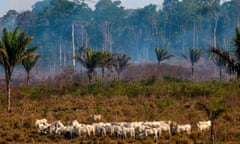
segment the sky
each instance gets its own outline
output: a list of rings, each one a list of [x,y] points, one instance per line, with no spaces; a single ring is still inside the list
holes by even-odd
[[[19,12],[22,12],[26,10],[31,10],[32,5],[38,1],[43,1],[41,0],[0,0],[0,17],[1,17],[5,14],[6,14],[8,10],[13,9]],[[122,1],[122,5],[127,8],[141,8],[151,3],[153,4],[160,5],[162,4],[163,0],[120,0]],[[89,6],[92,7],[94,7],[95,4],[89,2]],[[96,1],[98,0],[88,0],[90,1]]]
[[[5,14],[6,14],[8,10],[13,9],[19,12],[22,12],[27,10],[31,10],[32,5],[38,1],[43,1],[41,0],[0,0],[0,17],[1,17]],[[121,0],[122,4],[125,8],[142,8],[147,5],[151,3],[151,4],[155,4],[159,6],[163,3],[164,0]],[[89,1],[93,1],[88,3],[90,7],[94,8],[94,3],[91,2],[96,1],[98,0],[85,0],[86,2]],[[230,1],[228,0],[221,0],[224,1]]]

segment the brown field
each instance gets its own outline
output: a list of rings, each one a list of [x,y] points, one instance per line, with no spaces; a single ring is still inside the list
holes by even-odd
[[[227,110],[216,120],[216,130],[217,144],[235,144],[240,143],[240,90],[238,81],[223,81],[197,82],[193,83],[189,81],[177,79],[170,77],[165,77],[160,79],[153,77],[131,81],[127,80],[121,81],[110,81],[106,83],[96,80],[94,84],[74,83],[69,83],[64,80],[64,76],[61,80],[57,79],[59,76],[54,77],[56,78],[46,79],[42,85],[27,87],[21,84],[14,86],[12,97],[12,113],[7,112],[5,87],[4,83],[1,84],[0,95],[0,143],[77,143],[96,144],[94,143],[108,144],[143,143],[148,144],[152,143],[167,144],[171,143],[175,144],[205,144],[210,143],[210,131],[203,133],[198,132],[196,126],[196,122],[200,120],[207,120],[208,118],[205,112],[197,107],[198,102],[206,103],[210,102],[214,99],[219,98],[224,99],[224,105],[220,105]],[[60,120],[64,123],[75,119],[82,123],[91,123],[89,116],[92,114],[101,114],[103,117],[103,122],[108,122],[127,121],[127,122],[136,121],[172,120],[182,124],[190,123],[193,127],[192,134],[189,136],[185,134],[169,136],[162,136],[159,140],[155,141],[150,137],[143,139],[119,139],[107,137],[78,137],[71,139],[67,139],[63,136],[47,135],[40,135],[34,125],[35,119],[46,118],[50,122]]]

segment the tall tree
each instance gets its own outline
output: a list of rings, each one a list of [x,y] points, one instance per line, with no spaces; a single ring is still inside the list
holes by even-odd
[[[15,67],[18,65],[20,65],[22,61],[24,58],[32,53],[34,53],[38,48],[38,46],[33,47],[29,48],[28,46],[29,44],[33,39],[33,37],[27,36],[28,35],[24,32],[19,32],[19,28],[15,28],[15,30],[11,32],[9,32],[5,27],[3,30],[3,35],[1,40],[0,41],[0,63],[3,67],[5,72],[5,77],[7,92],[7,102],[8,104],[7,108],[8,112],[11,112],[11,89],[12,79],[11,77]]]
[[[216,54],[220,56],[226,61],[227,65],[228,71],[230,74],[235,73],[237,74],[237,78],[239,81],[240,77],[240,31],[237,27],[235,32],[236,34],[235,38],[233,38],[233,48],[232,52],[230,52],[222,50],[215,48],[214,47],[210,49],[210,52]]]
[[[96,31],[98,31],[100,35],[97,36],[98,42],[103,51],[105,51],[112,52],[113,44],[113,37],[114,33],[118,33],[119,31],[117,26],[121,24],[121,21],[124,13],[122,5],[120,7],[121,1],[104,0],[100,0],[96,3],[95,8],[94,14],[95,22],[97,27]]]
[[[33,68],[36,64],[40,57],[40,55],[32,54],[31,54],[27,56],[22,60],[22,64],[27,74],[27,83],[28,87],[30,84],[30,80],[29,82],[30,78],[30,73]]]
[[[203,7],[203,11],[207,13],[211,13],[214,19],[213,37],[213,46],[216,47],[217,47],[217,29],[218,25],[219,13],[220,4],[220,0],[202,0],[201,3]]]
[[[189,60],[191,62],[192,76],[192,82],[194,79],[194,64],[200,59],[202,52],[201,50],[193,48],[189,48],[189,57],[187,57],[187,56],[183,54],[182,56],[187,60]]]
[[[157,58],[159,66],[161,62],[165,60],[169,59],[174,56],[172,55],[168,55],[169,51],[164,49],[159,48],[155,48],[155,51]]]
[[[75,45],[83,45],[82,38],[86,43],[85,39],[88,35],[88,29],[89,29],[88,25],[92,25],[93,21],[92,12],[91,8],[83,1],[75,0],[70,1],[68,0],[43,0],[40,2],[38,2],[33,6],[32,13],[34,17],[27,17],[26,22],[22,22],[25,24],[30,22],[31,26],[21,26],[21,29],[29,29],[28,33],[33,33],[36,39],[36,43],[41,43],[43,48],[39,53],[44,61],[40,61],[40,66],[53,68],[58,67],[61,63],[65,66],[70,64],[73,60],[70,54],[71,52],[68,48],[71,43],[72,39],[71,38],[72,26],[73,22],[75,31],[74,33],[75,37]],[[59,39],[61,39],[61,50],[62,62],[58,61],[59,57],[60,57],[57,51],[59,51]],[[51,41],[49,40],[51,37]]]

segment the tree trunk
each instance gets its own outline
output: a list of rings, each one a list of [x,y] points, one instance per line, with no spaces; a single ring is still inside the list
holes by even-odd
[[[222,66],[219,66],[219,79],[222,80]]]
[[[211,144],[215,144],[215,122],[216,121],[212,120],[211,131]]]
[[[240,70],[238,70],[237,73],[237,80],[240,80]]]
[[[62,39],[60,35],[60,39],[59,43],[60,43],[59,48],[59,64],[61,68],[62,65],[62,42],[61,38]]]
[[[76,62],[75,61],[75,45],[74,32],[74,25],[72,22],[72,60],[73,68],[75,69]]]
[[[30,74],[28,73],[27,73],[27,86],[30,86],[30,80],[29,82],[30,78]]]
[[[194,64],[192,62],[192,83],[194,80]]]
[[[104,80],[105,69],[106,68],[102,67],[102,80]]]
[[[119,82],[120,78],[120,72],[117,72],[117,79]]]
[[[237,28],[240,28],[240,15],[238,13],[237,22]]]
[[[214,28],[213,37],[214,41],[213,44],[214,44],[214,48],[218,47],[217,46],[217,40],[216,36],[218,21],[218,17],[216,13],[214,13]]]
[[[7,89],[7,105],[8,103],[7,110],[9,112],[11,112],[11,80],[7,79],[6,78],[6,82],[7,86],[6,85]]]
[[[89,82],[89,84],[92,84],[93,80],[93,72],[88,72]]]
[[[193,23],[193,48],[196,48],[195,42],[196,42],[195,36],[196,34],[196,30],[195,23]]]

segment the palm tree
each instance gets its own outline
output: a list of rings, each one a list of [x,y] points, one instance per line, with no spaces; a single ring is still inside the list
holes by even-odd
[[[99,59],[98,63],[100,64],[97,64],[101,67],[102,71],[102,81],[104,79],[105,67],[110,67],[112,64],[112,54],[106,51],[99,51],[97,55],[98,55]]]
[[[27,56],[36,51],[39,47],[35,46],[35,47],[28,48],[29,43],[33,40],[33,37],[27,36],[25,32],[19,32],[19,28],[16,28],[13,32],[9,32],[5,27],[3,30],[3,33],[2,40],[0,40],[0,63],[4,68],[5,73],[5,77],[7,92],[7,101],[8,105],[7,108],[8,112],[11,112],[11,85],[12,81],[11,77],[15,67],[21,64],[23,59]]]
[[[188,57],[185,55],[184,54],[182,55],[185,59],[190,61],[191,62],[192,72],[192,82],[194,79],[194,64],[199,60],[202,53],[202,51],[198,49],[193,48],[189,48],[189,57]]]
[[[211,119],[211,143],[214,144],[215,144],[216,136],[215,128],[216,126],[216,122],[217,118],[227,110],[223,107],[223,105],[225,101],[223,98],[212,98],[210,101],[210,102],[205,103],[201,102],[197,103],[198,107],[204,111],[207,115],[209,119],[210,121]]]
[[[240,77],[240,31],[237,27],[235,32],[237,37],[233,38],[233,48],[232,52],[229,52],[219,49],[213,47],[209,50],[210,52],[218,55],[224,59],[225,62],[226,60],[226,65],[229,73],[231,74],[233,73],[237,73],[237,78],[239,81]]]
[[[95,69],[98,65],[99,59],[98,61],[99,57],[99,53],[98,55],[97,51],[93,51],[92,49],[88,48],[87,49],[83,49],[82,53],[80,55],[80,53],[74,58],[79,61],[80,61],[80,62],[88,71],[87,70],[89,81],[90,85],[93,81]]]
[[[157,58],[159,66],[161,62],[165,60],[169,59],[174,56],[172,55],[168,55],[169,51],[164,49],[159,48],[155,48],[155,51]]]
[[[120,53],[117,54],[116,53],[113,57],[113,65],[115,69],[117,72],[117,77],[118,81],[120,77],[120,73],[129,65],[129,60],[132,58],[124,54]]]
[[[28,87],[30,84],[30,80],[29,82],[30,78],[30,73],[33,68],[36,64],[40,57],[40,55],[32,54],[31,54],[27,56],[22,60],[22,64],[27,74],[27,83]]]
[[[215,65],[218,67],[219,71],[219,78],[221,81],[222,77],[222,69],[225,65],[226,66],[227,63],[221,56],[214,53],[211,53],[210,51],[210,56]],[[221,48],[217,47],[216,48],[216,49],[221,50],[223,50]],[[210,50],[215,48],[213,47],[211,47]]]

